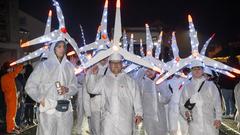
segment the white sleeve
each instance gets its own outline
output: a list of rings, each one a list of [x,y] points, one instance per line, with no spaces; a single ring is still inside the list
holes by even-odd
[[[86,80],[83,84],[83,105],[84,111],[86,116],[89,117],[91,116],[90,101],[90,96],[87,91],[86,84]]]
[[[186,119],[188,118],[185,116],[185,112],[188,111],[187,107],[186,109],[184,105],[188,99],[188,96],[187,91],[188,91],[187,87],[184,86],[183,90],[181,95],[179,104],[180,110],[181,115]]]
[[[240,115],[239,110],[240,112],[239,108],[240,110],[240,82],[235,86],[234,90],[234,94],[236,103],[237,113],[235,119],[237,122],[240,122]]]
[[[41,86],[42,81],[42,77],[44,73],[43,70],[44,72],[44,67],[43,63],[40,63],[39,65],[35,67],[35,68],[29,77],[26,83],[25,89],[27,94],[34,100],[37,102],[39,102],[45,97],[42,97],[41,92],[40,86]]]
[[[211,84],[210,90],[212,91],[213,95],[212,94],[214,101],[214,105],[216,116],[216,120],[221,120],[222,115],[222,111],[221,102],[220,94],[217,87],[216,86],[213,82],[209,83]]]
[[[86,76],[86,84],[87,92],[91,94],[100,94],[101,92],[100,87],[101,89],[101,85],[102,79],[103,77],[98,76],[100,75],[95,75],[88,72]]]
[[[166,81],[162,82],[160,85],[156,85],[156,88],[159,99],[159,103],[161,104],[165,104],[169,103],[170,99],[171,99],[172,93],[170,91],[169,89],[168,91],[167,82]]]
[[[70,79],[69,83],[67,87],[69,88],[69,92],[67,93],[66,94],[66,95],[71,96],[75,95],[78,91],[78,85],[77,78],[74,72],[74,69],[72,68],[70,69],[68,70],[70,70],[70,74],[68,78],[69,79]]]
[[[140,116],[143,117],[143,112],[141,98],[140,91],[139,87],[135,81],[133,79],[132,84],[133,82],[134,97],[133,101],[135,114],[136,116]]]

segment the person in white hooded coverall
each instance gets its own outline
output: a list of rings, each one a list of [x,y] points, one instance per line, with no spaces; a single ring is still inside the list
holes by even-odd
[[[185,119],[189,119],[191,115],[193,120],[189,121],[189,135],[218,135],[219,133],[219,129],[221,125],[221,119],[222,113],[220,96],[218,90],[216,86],[213,82],[205,80],[205,78],[203,75],[203,63],[200,61],[195,60],[191,64],[192,78],[190,82],[184,86],[184,87],[180,100],[180,110]],[[192,111],[190,111],[186,108],[187,107],[191,104],[192,104],[195,103],[195,105],[192,109]],[[185,103],[190,100],[189,104],[186,104],[186,107],[185,107]]]
[[[74,73],[74,67],[67,59],[65,54],[66,52],[66,45],[64,41],[59,41],[51,45],[50,55],[48,55],[48,59],[42,62],[35,68],[33,72],[30,76],[26,84],[25,88],[28,95],[34,100],[40,104],[40,111],[39,118],[40,120],[37,129],[37,135],[70,135],[72,130],[73,122],[72,106],[70,102],[69,107],[67,111],[63,112],[56,110],[57,102],[59,100],[64,100],[70,101],[71,96],[75,95],[77,91],[77,81],[76,77]],[[60,82],[60,89],[57,89],[56,82]]]
[[[147,133],[147,135],[167,135],[168,133],[167,126],[166,113],[164,105],[168,103],[170,99],[171,95],[171,93],[165,89],[161,89],[160,86],[162,85],[157,85],[156,82],[158,74],[156,72],[149,69],[143,70],[145,69],[140,69],[137,73],[137,77],[139,84],[141,92],[142,99],[143,113],[143,126]]]
[[[237,112],[236,113],[235,120],[238,124],[237,125],[238,129],[240,129],[240,82],[235,86],[234,90],[234,94],[236,103]]]
[[[137,125],[141,122],[143,113],[142,114],[142,109],[140,93],[137,83],[131,78],[126,74],[122,72],[122,59],[121,55],[117,54],[112,54],[109,59],[110,72],[103,77],[98,80],[96,75],[97,71],[97,68],[93,67],[91,71],[92,71],[91,80],[96,80],[92,83],[98,83],[93,87],[89,88],[89,93],[96,94],[101,94],[102,99],[101,103],[102,109],[101,135],[133,135],[133,119]]]
[[[184,85],[185,84],[187,83],[187,79],[184,78],[178,75],[174,75],[172,78],[167,80],[168,88],[168,89],[171,93],[171,99],[168,105],[168,113],[169,131],[170,135],[187,135],[188,127],[187,121],[180,115],[179,106],[180,99],[181,95]]]
[[[97,94],[93,94],[89,93],[90,97],[90,114],[89,118],[90,118],[89,122],[91,130],[91,133],[94,135],[100,135],[101,130],[100,132],[101,112],[100,108],[101,104],[101,95]],[[100,61],[100,62],[96,64],[96,66],[98,69],[97,77],[100,78],[101,78],[107,74],[108,72],[108,60],[107,58]],[[96,82],[94,82],[95,81],[90,79],[92,78],[88,77],[92,74],[89,69],[86,75],[86,87],[88,92],[88,88],[93,87],[95,86]],[[100,50],[96,53],[99,53],[103,50]],[[89,83],[89,82],[93,82],[93,83]]]

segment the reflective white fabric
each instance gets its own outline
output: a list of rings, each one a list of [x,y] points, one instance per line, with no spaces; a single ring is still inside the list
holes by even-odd
[[[168,80],[167,79],[168,84],[169,88],[168,86],[169,91],[171,91],[170,88],[172,88],[172,94],[171,99],[168,105],[168,115],[169,129],[170,135],[187,135],[188,127],[187,121],[180,115],[179,107],[180,97],[185,83],[186,85],[187,81],[185,78],[179,77],[174,76],[172,79]],[[184,81],[184,85],[183,83]]]
[[[137,77],[141,91],[142,104],[143,108],[143,112],[144,116],[143,121],[143,125],[148,135],[159,135],[157,134],[163,135],[167,135],[167,129],[166,118],[166,114],[164,105],[168,102],[165,101],[169,101],[170,97],[170,93],[168,92],[162,92],[168,90],[166,89],[160,89],[160,85],[156,85],[155,82],[158,78],[156,76],[154,80],[152,80],[146,76],[142,76],[144,72],[141,68],[138,72],[138,77]],[[167,100],[160,100],[160,98],[163,99],[169,99]]]
[[[95,97],[89,98],[90,102],[89,107],[90,105],[90,121],[89,126],[90,124],[92,134],[95,135],[100,135],[101,129],[100,130],[101,120],[101,112],[100,108],[101,104],[101,95],[96,95]],[[97,75],[98,78],[101,78],[105,75],[103,74],[107,74],[108,70],[108,66],[107,64],[103,66],[100,63],[97,65],[99,69]],[[93,87],[97,84],[95,83],[97,82],[90,80],[89,76],[91,76],[91,73],[89,72],[87,72],[86,79],[86,90],[87,92],[89,87]]]
[[[67,60],[65,55],[60,64],[54,52],[54,48],[55,44],[52,44],[48,59],[40,63],[34,70],[27,81],[25,89],[29,96],[37,102],[39,102],[43,99],[50,99],[56,101],[62,99],[69,100],[71,96],[77,93],[77,81],[76,77],[74,73],[74,66]],[[46,112],[40,112],[40,119],[39,124],[37,130],[37,135],[70,135],[71,133],[72,125],[73,121],[72,116],[72,105],[70,104],[68,112],[59,112],[55,109],[52,109],[50,114]],[[69,88],[69,92],[65,95],[58,95],[56,87],[54,82],[59,81],[61,85]]]
[[[101,94],[102,99],[101,104],[102,102],[102,131],[101,129],[102,135],[131,135],[133,132],[133,120],[134,116],[139,115],[137,116],[142,116],[142,109],[140,93],[137,83],[126,74],[125,73],[121,73],[117,75],[115,75],[110,72],[102,78],[98,80],[96,86],[94,87],[89,88],[89,92],[93,94]],[[92,80],[97,80],[95,75],[91,75]]]
[[[200,79],[192,79],[189,83],[185,85],[180,99],[180,110],[182,115],[186,118],[185,113],[187,110],[184,106],[185,102],[191,97],[192,97],[190,101],[192,103],[196,103],[195,107],[193,108],[192,113],[193,120],[189,124],[189,135],[204,135],[202,134],[211,135],[218,135],[219,133],[218,128],[217,130],[214,126],[214,120],[221,120],[222,111],[221,108],[221,102],[218,89],[214,83],[210,81],[207,81],[203,77]],[[200,92],[197,92],[201,84],[204,80],[205,80],[205,82]]]

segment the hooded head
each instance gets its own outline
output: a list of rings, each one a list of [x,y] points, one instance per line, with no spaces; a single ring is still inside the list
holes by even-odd
[[[53,57],[57,58],[60,62],[61,62],[64,57],[66,57],[66,54],[65,56],[67,49],[67,47],[65,41],[61,40],[59,41],[57,41],[54,45],[54,42],[51,46],[49,57],[51,57],[49,58],[50,60],[52,56]]]
[[[112,54],[109,58],[109,65],[110,69],[113,74],[117,74],[121,73],[122,69],[122,59],[123,59],[121,55],[117,53]]]
[[[202,61],[196,60],[192,62],[191,65],[191,69],[193,78],[201,78],[203,75],[203,70],[204,66]]]
[[[97,64],[101,64],[99,65],[103,66],[107,65],[108,59],[109,58],[106,58],[102,60]],[[93,55],[95,56],[100,53],[105,53],[103,52],[107,49],[104,48],[103,49],[99,49],[95,51],[97,52]]]

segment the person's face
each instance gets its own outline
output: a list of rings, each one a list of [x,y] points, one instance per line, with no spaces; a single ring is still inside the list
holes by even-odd
[[[106,59],[101,60],[99,63],[103,66],[107,64],[108,60],[108,58],[104,58]]]
[[[59,58],[63,58],[65,54],[65,47],[64,43],[61,42],[61,44],[60,42],[58,46],[56,46],[55,51],[56,56]]]
[[[121,72],[122,68],[122,61],[109,61],[109,65],[110,69],[113,74],[119,74]]]
[[[203,75],[203,68],[201,67],[194,67],[191,69],[192,71],[193,78],[201,78]]]
[[[148,70],[145,70],[145,73],[147,77],[151,79],[155,77],[156,76],[156,72],[150,69],[146,69]]]

